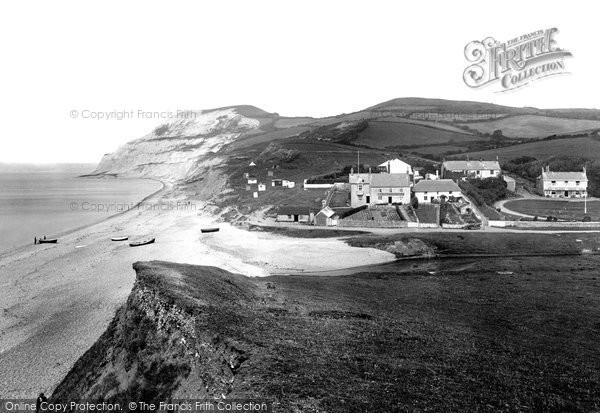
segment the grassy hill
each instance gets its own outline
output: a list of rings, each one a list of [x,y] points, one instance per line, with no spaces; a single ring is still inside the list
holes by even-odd
[[[462,154],[454,156],[456,158],[463,158],[467,155],[472,158],[495,159],[497,155],[501,161],[510,159],[526,155],[534,157],[538,159],[544,159],[558,155],[567,155],[575,157],[582,157],[599,160],[600,158],[600,138],[596,137],[582,137],[578,138],[570,138],[538,141],[489,150]]]
[[[516,116],[511,116],[500,119],[480,122],[467,123],[462,124],[483,133],[492,133],[498,129],[502,130],[504,136],[512,137],[533,138],[546,137],[552,135],[556,135],[573,134],[591,130],[600,129],[600,121],[595,120],[573,119],[543,116],[533,115],[520,115]]]

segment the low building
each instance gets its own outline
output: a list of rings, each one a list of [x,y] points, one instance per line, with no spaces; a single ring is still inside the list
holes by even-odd
[[[443,161],[441,172],[442,178],[449,178],[461,176],[467,178],[476,178],[483,179],[493,177],[498,177],[501,173],[501,169],[498,161],[486,161],[480,160],[476,161],[462,160]]]
[[[582,172],[554,172],[549,170],[549,167],[546,167],[537,179],[536,186],[541,195],[554,198],[579,198],[587,196],[587,189],[588,181],[585,166]]]
[[[327,206],[322,209],[315,215],[314,222],[315,226],[337,226],[339,217],[337,213],[329,207]]]
[[[502,177],[507,186],[507,190],[511,191],[512,192],[516,192],[516,181],[514,178],[504,175]]]
[[[373,174],[369,173],[350,173],[349,180],[351,192],[351,206],[354,208],[364,205],[397,204],[406,204],[410,203],[411,193],[410,189],[411,185],[409,174],[403,173],[392,174],[384,173]]]
[[[257,182],[257,177],[250,176],[247,178],[247,182],[249,185],[253,184],[257,184],[258,180]]]
[[[460,187],[451,179],[440,179],[436,180],[420,180],[413,188],[415,195],[417,198],[419,203],[430,203],[435,200],[439,201],[443,199],[447,199],[451,197],[457,198],[462,196]]]
[[[310,207],[304,206],[280,206],[277,212],[276,221],[281,222],[291,222],[312,223],[314,220],[314,211]]]
[[[258,191],[265,191],[266,189],[266,185],[262,183],[259,183],[258,186]]]
[[[436,170],[436,174],[429,173],[425,174],[425,179],[428,180],[435,180],[439,179],[439,176]]]

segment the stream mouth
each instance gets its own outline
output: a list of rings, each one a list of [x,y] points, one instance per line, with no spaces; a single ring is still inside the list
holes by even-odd
[[[455,272],[479,270],[483,272],[506,272],[508,267],[518,266],[527,268],[543,262],[548,263],[552,261],[562,261],[566,259],[577,259],[584,254],[559,254],[516,254],[503,256],[493,255],[485,255],[461,256],[457,255],[430,257],[411,257],[401,258],[391,262],[380,264],[351,267],[336,270],[277,273],[271,275],[286,275],[293,276],[297,275],[318,276],[344,276],[363,273],[377,274],[388,273],[402,274],[421,273],[427,272],[431,275],[435,275],[441,272]],[[587,256],[599,254],[585,254]]]

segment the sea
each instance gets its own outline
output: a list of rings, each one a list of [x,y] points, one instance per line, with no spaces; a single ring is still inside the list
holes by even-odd
[[[99,222],[135,204],[162,187],[160,182],[148,179],[98,178],[80,177],[94,169],[95,165],[8,165],[0,165],[0,254],[34,242],[34,237],[52,237],[79,227]]]

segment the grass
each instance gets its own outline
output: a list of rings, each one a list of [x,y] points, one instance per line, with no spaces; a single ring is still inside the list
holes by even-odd
[[[546,199],[521,199],[507,202],[503,205],[509,209],[518,212],[534,216],[543,217],[552,216],[560,219],[573,220],[581,220],[586,214],[584,214],[584,201],[578,201],[556,200]],[[600,201],[587,201],[587,213],[595,221],[600,220]]]
[[[462,158],[467,155],[471,158],[475,159],[479,158],[490,159],[494,159],[497,155],[500,161],[508,160],[525,155],[533,156],[538,159],[546,159],[561,154],[568,155],[574,157],[582,157],[596,160],[600,160],[600,139],[592,137],[582,137],[578,138],[570,138],[531,142],[483,151],[464,153],[459,156]]]
[[[572,119],[531,115],[520,115],[518,116],[510,116],[502,119],[479,122],[468,123],[466,125],[483,133],[493,133],[493,131],[498,129],[502,130],[504,135],[510,137],[520,137],[527,138],[546,137],[555,134],[571,134],[583,131],[600,128],[600,121],[594,120],[576,119]]]
[[[597,274],[598,256],[574,257],[517,258],[477,261],[459,270],[449,260],[433,274],[421,270],[397,272],[392,266],[389,270],[336,277],[280,276],[252,279],[208,267],[156,262],[136,264],[139,285],[102,338],[79,361],[53,395],[53,400],[93,400],[111,393],[114,400],[153,401],[226,395],[228,400],[266,399],[276,403],[274,411],[509,411],[580,412],[597,410],[600,406],[597,390],[600,385],[600,357],[596,349],[600,334],[600,285]],[[554,235],[539,236],[527,240],[543,248]],[[465,234],[466,245],[481,245],[479,234]],[[513,239],[505,238],[493,245],[506,244],[502,249],[511,249]],[[185,334],[187,320],[193,320],[194,334]],[[144,300],[135,297],[143,289],[153,293]],[[160,302],[161,312],[140,311],[142,304],[158,310]],[[455,244],[450,235],[442,243]]]
[[[410,145],[431,144],[473,141],[482,140],[482,138],[471,134],[454,132],[421,125],[399,122],[369,121],[369,127],[358,135],[360,136],[353,143],[359,145],[365,145],[374,148],[381,148]]]

